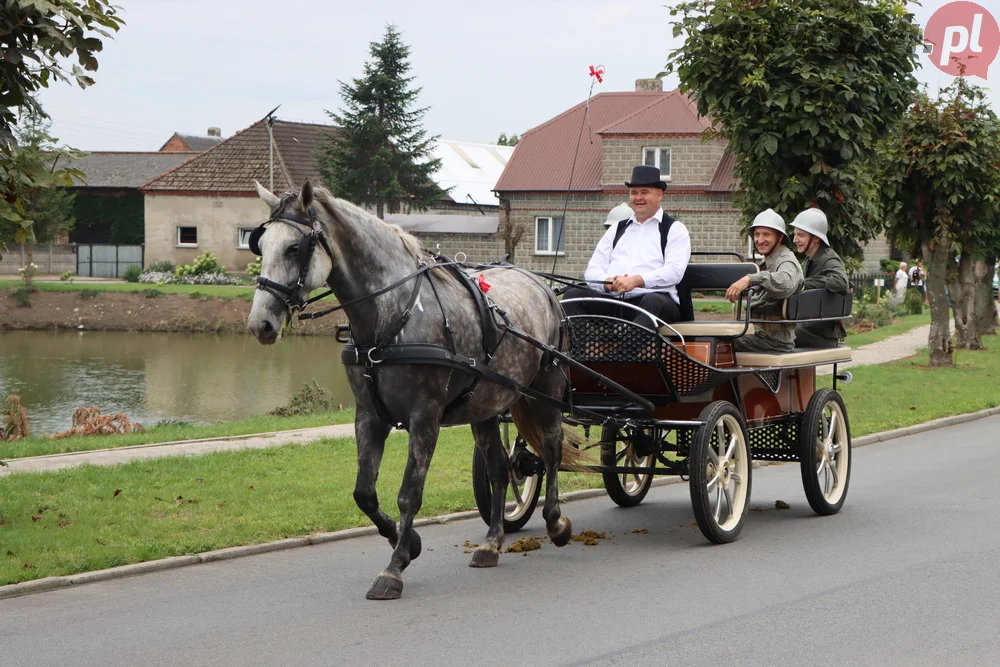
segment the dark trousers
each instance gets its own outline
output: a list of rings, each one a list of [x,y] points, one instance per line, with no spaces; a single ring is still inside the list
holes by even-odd
[[[651,322],[645,315],[631,308],[619,307],[616,302],[625,302],[643,309],[664,321],[669,323],[678,322],[681,318],[679,306],[670,295],[660,292],[652,292],[622,299],[619,295],[583,288],[572,288],[564,294],[564,299],[583,298],[600,298],[608,302],[582,302],[566,304],[562,307],[568,316],[588,314],[610,316],[633,321],[644,326],[650,326]]]

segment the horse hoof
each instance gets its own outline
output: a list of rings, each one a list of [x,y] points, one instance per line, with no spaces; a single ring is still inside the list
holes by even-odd
[[[411,530],[410,534],[409,551],[410,560],[416,559],[422,553],[422,540],[416,532]]]
[[[403,588],[403,581],[396,575],[388,573],[382,573],[376,580],[366,595],[367,600],[392,600],[400,598]]]
[[[487,547],[482,547],[474,551],[469,566],[475,568],[482,568],[497,567],[499,559],[499,551]]]
[[[565,546],[569,541],[572,535],[572,523],[567,517],[563,516],[557,521],[557,525],[555,529],[549,531],[549,536],[553,544],[558,547]]]

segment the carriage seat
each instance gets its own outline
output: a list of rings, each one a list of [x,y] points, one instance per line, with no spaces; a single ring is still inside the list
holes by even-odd
[[[841,347],[821,349],[799,348],[791,352],[781,353],[749,352],[736,352],[735,357],[736,365],[742,367],[790,367],[820,365],[849,362],[852,357],[852,350],[848,347]]]
[[[720,321],[709,320],[705,321],[698,321],[674,323],[670,325],[676,332],[685,337],[696,337],[700,336],[713,337],[736,337],[743,334],[745,323],[741,321]],[[669,337],[674,336],[674,332],[667,327],[661,326],[658,331],[661,335]],[[754,324],[749,324],[745,335],[752,336],[755,332]]]

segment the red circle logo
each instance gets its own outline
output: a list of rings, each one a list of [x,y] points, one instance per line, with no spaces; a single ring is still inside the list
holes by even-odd
[[[928,57],[936,68],[948,74],[958,76],[964,73],[986,80],[989,68],[1000,50],[1000,28],[995,17],[983,7],[973,2],[957,1],[942,6],[929,18],[924,35],[924,42],[933,45]]]

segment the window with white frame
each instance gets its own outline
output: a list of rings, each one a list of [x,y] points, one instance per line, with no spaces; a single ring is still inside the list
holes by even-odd
[[[563,229],[563,219],[559,217],[535,217],[535,255],[563,255],[565,250],[565,233]]]
[[[257,227],[238,227],[238,249],[249,249],[249,239],[252,233]]]
[[[643,164],[647,166],[655,166],[660,170],[661,176],[664,180],[670,180],[671,166],[671,148],[647,147],[643,149]]]
[[[177,227],[177,247],[197,247],[198,243],[197,227]]]

